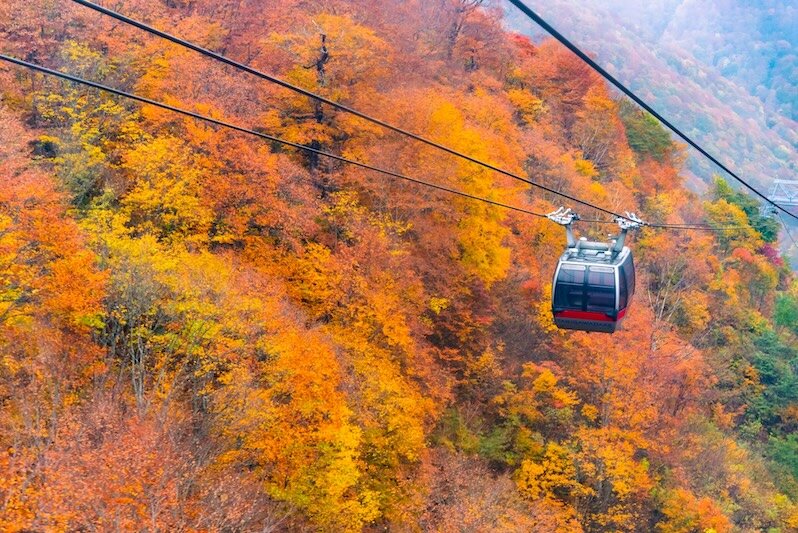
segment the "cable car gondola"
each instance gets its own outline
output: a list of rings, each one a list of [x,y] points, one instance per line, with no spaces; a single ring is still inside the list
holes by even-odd
[[[560,209],[548,217],[566,228],[568,247],[560,258],[554,275],[552,305],[554,322],[558,328],[595,332],[613,333],[622,321],[632,300],[635,287],[635,274],[632,253],[624,244],[627,231],[640,226],[643,222],[627,212],[628,218],[617,219],[621,229],[620,235],[610,243],[588,241],[584,238],[575,240],[570,223],[579,217],[567,210]]]

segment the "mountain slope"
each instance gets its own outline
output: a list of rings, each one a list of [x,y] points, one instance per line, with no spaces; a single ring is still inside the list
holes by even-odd
[[[551,277],[565,241],[562,228],[547,220],[400,181],[148,106],[0,64],[0,530],[329,531],[789,531],[798,527],[796,355],[798,284],[773,246],[776,231],[751,200],[719,180],[703,198],[684,188],[683,152],[654,121],[613,97],[603,81],[551,40],[538,43],[505,31],[501,13],[470,1],[127,1],[120,11],[479,158],[613,210],[633,210],[651,222],[708,224],[734,231],[676,233],[647,227],[631,239],[637,262],[637,296],[622,330],[613,336],[557,331],[550,316]],[[555,210],[561,199],[243,74],[76,6],[41,0],[11,0],[0,5],[0,51],[158,100],[475,195],[539,212]],[[610,226],[586,221],[605,216],[580,207],[579,235],[604,240]]]
[[[798,41],[795,8],[786,2],[686,2],[667,1],[638,4],[626,2],[577,2],[562,0],[540,6],[530,5],[583,48],[596,56],[599,62],[720,159],[764,190],[769,190],[773,178],[793,179],[796,171],[798,137],[794,111]],[[698,154],[692,154],[690,168],[708,181],[716,170]],[[512,7],[506,7],[512,22],[525,31],[534,31]]]

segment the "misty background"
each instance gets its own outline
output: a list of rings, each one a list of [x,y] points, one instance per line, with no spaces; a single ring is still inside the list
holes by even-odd
[[[738,174],[768,194],[775,178],[798,180],[798,7],[788,0],[653,0],[645,3],[622,0],[526,0],[527,5],[665,116]],[[702,191],[719,170],[691,148],[687,165],[688,183],[694,189]],[[505,11],[510,29],[541,39],[548,35],[505,0],[495,0]]]

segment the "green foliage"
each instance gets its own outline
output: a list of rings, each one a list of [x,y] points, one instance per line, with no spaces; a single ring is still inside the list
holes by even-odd
[[[456,408],[451,408],[446,410],[441,419],[437,429],[435,439],[442,445],[453,450],[460,451],[469,454],[474,454],[480,449],[480,439],[477,433],[470,429],[463,418],[461,413]]]
[[[641,159],[652,158],[663,163],[673,152],[674,145],[669,132],[650,114],[638,108],[633,102],[625,98],[620,101],[619,108],[619,115],[624,125],[629,145]]]
[[[767,453],[774,461],[783,467],[798,479],[798,434],[792,433],[784,436],[771,436],[768,441],[767,446]]]
[[[557,331],[551,320],[551,269],[562,249],[562,231],[550,222],[382,177],[181,117],[68,85],[39,81],[0,73],[0,89],[14,112],[0,111],[0,530],[325,531],[658,531],[673,532],[798,529],[798,505],[775,489],[764,456],[790,481],[798,459],[798,354],[793,346],[798,303],[769,241],[775,230],[750,199],[718,181],[714,201],[702,205],[679,184],[677,149],[664,129],[626,101],[617,102],[587,66],[552,41],[537,44],[506,32],[482,0],[406,3],[398,21],[380,16],[372,0],[331,1],[276,10],[219,2],[221,17],[209,20],[189,2],[133,2],[132,11],[212,48],[249,51],[252,60],[295,82],[360,109],[381,108],[390,122],[556,188],[670,223],[704,217],[716,226],[741,226],[739,231],[679,237],[652,228],[638,239],[638,295],[622,329],[612,337]],[[187,108],[504,203],[545,212],[553,200],[494,172],[413,143],[304,97],[253,85],[230,70],[197,68],[193,55],[155,39],[124,39],[111,23],[76,19],[52,34],[42,28],[63,23],[53,15],[31,31],[22,15],[0,36],[46,63]],[[52,15],[51,0],[7,0],[0,5],[0,20],[19,9]]]
[[[707,217],[712,225],[718,228],[731,228],[718,232],[717,239],[724,251],[728,253],[737,248],[743,248],[749,251],[758,250],[762,244],[761,234],[751,227],[748,216],[739,206],[728,201],[723,197],[714,202],[706,204]]]
[[[762,215],[762,203],[749,195],[739,191],[735,191],[722,177],[716,175],[714,195],[715,200],[725,200],[731,204],[735,205],[745,212],[750,226],[756,230],[761,236],[764,241],[770,243],[775,242],[778,238],[780,227],[779,223],[775,217]]]
[[[746,414],[746,418],[758,421],[762,426],[772,428],[779,428],[785,408],[789,406],[798,404],[798,368],[795,363],[798,359],[798,350],[794,347],[789,345],[779,338],[775,332],[769,331],[754,339],[755,351],[750,360],[758,372],[759,382],[762,386],[761,392],[750,400],[750,406]]]
[[[54,164],[58,175],[71,194],[75,205],[82,208],[87,207],[91,200],[106,188],[107,183],[118,162],[117,148],[124,143],[134,143],[139,139],[140,131],[135,123],[138,114],[129,108],[128,104],[106,93],[91,91],[66,83],[61,91],[48,91],[34,96],[42,122],[57,133],[40,136],[36,142],[35,151]],[[102,83],[115,70],[103,55],[82,44],[69,40],[64,46],[61,59],[71,72]]]
[[[798,297],[790,293],[780,293],[776,298],[776,305],[774,315],[774,321],[776,325],[791,330],[794,334],[798,335]]]

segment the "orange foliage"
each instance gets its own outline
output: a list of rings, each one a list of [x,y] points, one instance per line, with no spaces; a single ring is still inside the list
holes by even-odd
[[[663,160],[635,158],[610,89],[581,60],[549,39],[539,44],[504,30],[501,11],[480,0],[280,2],[280,9],[261,9],[257,2],[127,0],[120,10],[553,189],[661,223],[706,222],[741,229],[678,236],[649,227],[630,239],[638,267],[636,296],[622,330],[612,336],[558,331],[550,319],[551,275],[563,245],[562,229],[547,221],[408,184],[165,112],[18,73],[0,72],[0,93],[9,107],[0,109],[0,530],[249,530],[616,531],[651,529],[666,532],[795,529],[798,508],[789,495],[789,473],[775,477],[759,451],[770,428],[751,417],[789,363],[760,364],[766,350],[790,332],[773,329],[774,292],[790,285],[789,273],[762,253],[763,238],[740,205],[725,199],[704,203],[682,186],[680,151],[672,144]],[[185,108],[483,197],[540,212],[554,210],[556,198],[307,98],[234,71],[70,5],[55,10],[48,0],[9,0],[0,5],[0,40],[14,53]],[[773,410],[784,428],[795,426],[795,404]],[[605,238],[606,226],[580,222],[580,235]]]

